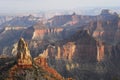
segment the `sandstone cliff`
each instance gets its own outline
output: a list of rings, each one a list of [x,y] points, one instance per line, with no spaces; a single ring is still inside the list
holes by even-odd
[[[52,26],[59,27],[63,27],[63,25],[65,29],[71,31],[69,34],[73,32],[75,32],[79,29],[85,29],[89,30],[90,34],[94,37],[104,42],[104,41],[109,44],[115,43],[119,42],[120,38],[119,40],[119,15],[115,12],[111,11],[107,9],[103,9],[100,14],[96,16],[92,16],[78,15],[74,13],[71,15],[64,15],[56,16],[48,20],[47,26],[48,24],[51,28]]]
[[[103,61],[105,58],[105,46],[102,42],[98,41],[97,46],[97,58],[98,62]]]
[[[48,27],[41,22],[39,22],[37,23],[31,27],[30,27],[24,31],[22,35],[24,36],[22,37],[24,37],[29,40],[29,39],[32,40],[52,40],[53,37],[53,41],[55,39],[61,39],[62,37],[62,33],[64,29],[62,28],[52,27]]]
[[[119,42],[118,36],[119,38],[119,32],[118,28],[119,24],[119,18],[117,13],[112,13],[108,10],[102,10],[101,14],[98,16],[97,17],[97,21],[96,19],[97,24],[94,31],[93,32],[93,36],[98,39],[109,44]]]
[[[51,58],[60,59],[71,60],[76,59],[77,62],[77,60],[82,61],[84,62],[85,60],[89,62],[90,60],[91,62],[98,61],[102,61],[102,60],[104,56],[104,44],[102,42],[98,41],[97,41],[89,35],[87,31],[78,31],[77,33],[72,36],[72,37],[65,41],[62,41],[58,42],[54,45],[48,45],[47,49],[43,51],[43,53],[39,55],[43,55],[42,56]],[[83,57],[87,57],[88,56],[87,60]]]
[[[24,66],[22,67],[27,66],[32,66],[32,60],[29,49],[28,48],[28,44],[23,40],[25,39],[21,38],[18,43],[18,45],[17,52],[18,50],[17,55],[17,62],[18,66]]]
[[[48,73],[49,69],[52,70],[49,72],[57,73],[54,71],[47,67],[50,66],[56,69],[62,76],[67,77],[73,77],[78,80],[88,79],[93,80],[97,80],[101,79],[106,80],[110,80],[115,76],[120,76],[119,73],[119,62],[120,54],[119,56],[120,48],[119,50],[120,34],[120,17],[117,16],[119,15],[115,13],[111,13],[111,11],[107,10],[103,10],[100,15],[95,16],[91,16],[77,15],[75,13],[71,15],[68,15],[56,16],[48,20],[48,23],[49,27],[46,26],[40,23],[38,23],[29,28],[25,29],[19,31],[18,28],[6,28],[6,32],[2,33],[4,31],[0,31],[0,45],[2,53],[10,55],[11,48],[12,46],[11,45],[15,43],[17,39],[21,36],[25,38],[28,42],[32,57],[35,57],[32,63],[32,67],[35,63],[35,66],[40,67],[44,67],[42,71],[47,70]],[[20,57],[18,63],[19,61],[19,65],[24,65],[24,68],[27,65],[25,61],[27,60],[22,57]],[[14,48],[13,53],[16,52],[16,47],[12,47]],[[27,57],[30,63],[31,64],[29,57]],[[0,68],[3,69],[1,66]],[[9,63],[4,63],[7,64]]]
[[[63,41],[60,41],[53,44],[55,45],[48,45],[48,46],[40,55],[45,57],[48,58],[48,62],[50,62],[47,64],[53,67],[60,73],[64,76],[66,77],[70,77],[71,76],[78,80],[80,79],[80,73],[78,73],[79,71],[83,71],[84,74],[84,71],[82,70],[90,71],[90,72],[94,71],[98,72],[99,71],[104,71],[103,66],[102,69],[99,68],[96,63],[98,63],[104,61],[105,55],[105,47],[103,43],[101,42],[96,41],[93,37],[90,36],[87,30],[83,31],[79,31],[69,38]],[[76,72],[77,69],[78,72]],[[74,76],[73,74],[74,72]]]
[[[87,25],[85,24],[92,20],[95,20],[95,17],[94,16],[90,16],[78,15],[75,13],[74,13],[70,15],[64,15],[54,16],[54,17],[47,20],[46,25],[50,27],[71,27],[69,26],[76,27],[80,27],[82,24],[82,26],[85,25]]]
[[[17,51],[18,49],[16,60],[17,60],[16,63],[14,59],[11,59],[11,62],[7,61],[6,62],[3,66],[0,66],[0,72],[1,70],[0,77],[1,79],[10,80],[19,80],[17,79],[24,80],[45,80],[43,79],[48,80],[72,80],[72,78],[64,79],[66,78],[64,78],[52,68],[50,68],[47,64],[47,59],[45,57],[41,56],[36,57],[34,60],[32,58],[30,54],[30,51],[29,51],[27,43],[25,42],[23,38],[20,38],[19,43],[18,41],[18,46]],[[7,77],[4,77],[5,76]]]

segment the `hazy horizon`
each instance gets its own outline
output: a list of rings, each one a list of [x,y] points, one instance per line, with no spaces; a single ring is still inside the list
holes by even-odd
[[[15,13],[19,12],[17,13],[28,12],[33,12],[42,11],[57,10],[70,10],[76,8],[82,8],[89,7],[87,8],[92,7],[90,8],[101,7],[105,8],[108,7],[119,7],[119,5],[120,1],[118,0],[114,1],[110,0],[83,0],[85,1],[77,0],[70,0],[72,1],[66,0],[33,0],[35,1],[31,0],[3,0],[5,1],[1,0],[0,1],[0,13]]]

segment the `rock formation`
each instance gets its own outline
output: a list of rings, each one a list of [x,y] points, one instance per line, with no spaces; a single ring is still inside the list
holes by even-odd
[[[36,39],[34,40],[39,39],[44,39],[44,36],[49,35],[47,36],[51,35],[55,35],[56,33],[56,35],[60,34],[63,30],[62,28],[49,28],[51,29],[47,28],[45,29],[35,29],[33,35],[32,39]]]
[[[18,45],[17,52],[18,50],[17,55],[17,62],[18,66],[32,66],[32,60],[29,49],[28,48],[28,44],[23,40],[25,39],[21,38],[20,39],[18,43]]]
[[[18,46],[17,51],[18,49],[17,56],[17,62],[14,61],[14,57],[11,61],[10,59],[11,62],[10,63],[8,59],[8,62],[6,59],[7,63],[8,64],[4,64],[3,68],[1,65],[0,68],[0,72],[1,70],[0,77],[1,79],[10,80],[19,80],[17,79],[23,80],[72,80],[72,78],[68,78],[68,79],[66,77],[66,79],[62,77],[58,72],[57,74],[57,71],[52,68],[49,67],[47,63],[47,59],[46,58],[42,56],[39,56],[35,58],[34,59],[32,62],[32,58],[30,54],[30,51],[29,51],[27,43],[25,42],[23,38],[20,38],[19,43],[18,41]],[[5,75],[7,77],[4,77]],[[4,73],[4,76],[3,75]]]
[[[47,58],[43,56],[39,56],[35,58],[34,59],[35,63],[39,66],[41,67],[41,66],[45,68],[48,67]]]
[[[60,36],[61,36],[64,29],[62,28],[52,27],[48,27],[42,23],[40,22],[37,23],[31,27],[30,27],[24,31],[23,36],[24,37],[28,39],[37,40],[42,40],[50,38],[60,38]]]
[[[117,16],[119,15],[108,10],[102,10],[101,14],[96,16],[88,16],[72,14],[73,15],[64,15],[56,16],[50,19],[48,19],[46,25],[50,26],[48,27],[43,24],[39,23],[38,23],[26,29],[22,28],[20,29],[21,31],[19,32],[19,28],[10,27],[6,27],[5,29],[6,31],[1,30],[0,33],[0,53],[7,53],[7,55],[11,51],[11,47],[20,36],[21,35],[26,39],[30,41],[30,42],[29,46],[31,51],[31,55],[35,57],[33,61],[33,63],[28,49],[26,43],[25,44],[22,38],[19,43],[22,43],[23,47],[22,49],[19,45],[17,56],[18,58],[17,62],[17,67],[22,68],[19,66],[24,66],[25,69],[26,67],[25,66],[34,66],[35,68],[39,67],[44,67],[43,70],[51,70],[51,74],[52,72],[56,73],[55,71],[47,67],[49,67],[50,66],[54,68],[64,76],[66,77],[70,76],[74,77],[78,80],[82,80],[84,79],[84,75],[89,78],[92,80],[99,80],[99,79],[108,80],[112,79],[112,77],[117,76],[119,76],[119,59],[120,53],[119,55],[120,49],[120,43],[119,45],[120,39],[120,17]],[[111,78],[110,79],[106,79],[105,75],[106,76]],[[92,79],[91,76],[94,78],[94,77],[98,77],[99,78]],[[16,52],[15,48],[12,53]],[[85,73],[81,73],[84,72],[85,70]],[[31,17],[33,16],[28,16]]]
[[[101,21],[98,21],[97,24],[97,26],[94,32],[93,33],[93,37],[97,38],[98,39],[99,38],[100,40],[102,36],[103,38],[104,30],[102,26],[103,25]]]
[[[91,37],[88,33],[87,31],[79,31],[75,34],[69,39],[65,41],[62,41],[57,44],[57,43],[53,46],[54,45],[49,45],[47,49],[42,52],[44,53],[39,54],[45,57],[47,57],[57,59],[59,60],[60,59],[70,60],[68,61],[74,60],[84,62],[92,62],[97,61],[97,52],[99,49],[100,54],[104,54],[104,47],[103,49],[102,45],[98,45],[96,40]],[[99,46],[99,48],[97,51],[97,46]]]
[[[66,77],[70,77],[70,75],[74,77],[75,77],[75,79],[79,80],[80,76],[78,77],[79,73],[80,75],[79,71],[85,70],[88,71],[92,72],[93,71],[105,71],[102,69],[97,69],[100,67],[96,66],[97,61],[98,62],[102,62],[104,60],[105,56],[105,47],[103,43],[101,42],[96,41],[92,36],[91,37],[87,30],[81,30],[77,32],[76,33],[66,40],[54,43],[54,45],[48,45],[47,49],[43,51],[44,52],[39,55],[46,57],[47,58],[48,58],[49,63],[47,63],[56,69],[56,70],[64,76]],[[75,75],[73,75],[73,73],[76,74],[76,78]],[[77,70],[78,72],[76,72]]]
[[[105,56],[105,45],[101,42],[98,41],[97,48],[97,61],[100,62],[104,60]]]
[[[34,58],[34,61],[37,66],[41,67],[47,72],[50,74],[52,74],[56,77],[61,80],[63,80],[62,76],[61,75],[57,73],[57,71],[52,68],[49,67],[47,62],[47,58],[42,56],[37,56],[39,57]],[[69,79],[68,78],[68,80],[69,80]]]
[[[10,19],[5,21],[5,22],[0,25],[0,27],[13,26],[11,27],[16,26],[27,27],[31,27],[29,26],[36,24],[38,21],[39,23],[40,17],[36,17],[31,15],[28,16],[18,16],[10,17]]]
[[[52,27],[56,27],[57,26],[58,27],[63,25],[68,22],[72,20],[72,16],[70,15],[64,15],[60,16],[55,16],[52,18],[48,20],[47,25]]]

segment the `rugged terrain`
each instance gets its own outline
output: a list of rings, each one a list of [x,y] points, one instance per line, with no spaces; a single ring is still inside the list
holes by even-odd
[[[15,59],[13,57],[13,60],[7,62],[7,64],[6,62],[4,66],[2,66],[4,65],[0,66],[0,72],[1,70],[0,77],[3,80],[73,80],[70,78],[66,79],[64,78],[59,74],[52,68],[50,68],[47,64],[46,58],[41,56],[39,56],[34,59],[33,60],[30,54],[30,51],[29,51],[27,43],[25,42],[23,38],[21,38],[18,43],[18,46],[17,51],[18,49],[17,55]],[[3,60],[4,62],[4,59]]]
[[[30,71],[30,73],[28,69],[24,71],[32,74],[37,71],[35,71],[37,67],[35,66],[39,66],[43,72],[58,76],[61,78],[66,77],[64,78],[71,77],[77,80],[119,80],[120,78],[119,76],[120,72],[119,73],[120,67],[119,63],[120,53],[120,33],[119,35],[120,29],[119,31],[120,25],[120,18],[118,14],[109,10],[105,9],[104,11],[103,9],[99,15],[90,16],[88,15],[78,15],[74,13],[70,15],[63,15],[55,16],[51,18],[44,22],[45,21],[36,21],[34,22],[36,23],[25,26],[21,25],[17,25],[19,21],[17,20],[24,20],[22,16],[20,19],[18,18],[12,21],[16,23],[14,26],[8,26],[1,29],[0,30],[0,44],[1,64],[6,67],[7,64],[9,68],[9,70],[14,70],[19,72],[19,67],[17,66],[15,64],[20,65],[20,70],[24,68],[26,66],[21,67],[21,66],[26,64],[27,62],[27,67],[29,67]],[[30,54],[28,49],[26,48],[22,48],[27,51],[26,57],[22,54],[20,53],[22,52],[17,49],[22,49],[21,47],[17,48],[18,43],[16,42],[18,41],[20,37],[22,37],[28,42],[28,46],[30,50]],[[16,57],[17,55],[17,62],[15,62],[11,58],[6,59],[7,56]],[[32,16],[27,16],[28,17],[25,17],[26,22],[30,18],[35,18]],[[7,69],[0,66],[1,70]],[[58,72],[64,77],[62,77],[56,72]],[[37,73],[33,76],[37,76],[38,73]],[[53,68],[48,68],[48,66],[52,67]],[[7,63],[3,63],[4,61],[9,63]],[[10,62],[12,65],[9,65],[9,64]],[[13,65],[14,63],[15,66],[11,66]],[[4,73],[3,73],[1,77],[2,77]],[[19,52],[19,57],[18,55]],[[52,74],[51,71],[53,72]],[[46,75],[49,76],[51,75]]]

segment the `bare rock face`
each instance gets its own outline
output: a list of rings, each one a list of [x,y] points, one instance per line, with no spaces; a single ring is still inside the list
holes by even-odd
[[[58,60],[61,59],[67,60],[69,61],[73,60],[74,62],[74,60],[78,62],[89,62],[93,61],[91,62],[97,61],[97,57],[98,53],[97,55],[97,50],[101,50],[99,51],[102,52],[101,49],[97,49],[97,41],[92,38],[87,32],[88,31],[80,31],[78,32],[74,35],[73,35],[71,39],[69,39],[66,41],[59,42],[58,44],[53,45],[49,45],[47,49],[42,52],[44,53],[40,54],[45,57],[53,58]],[[101,48],[100,46],[99,48]]]
[[[64,15],[60,16],[54,16],[53,18],[49,19],[47,24],[50,26],[59,26],[63,25],[71,20],[72,20],[72,16],[70,15]]]
[[[67,44],[63,46],[64,53],[63,51],[64,55],[63,53],[63,59],[64,57],[67,58],[65,59],[72,60],[73,54],[74,56],[76,46],[75,43],[71,42],[68,42]]]
[[[64,45],[62,46],[55,46],[49,45],[47,49],[42,52],[44,53],[40,54],[41,56],[53,58],[58,60],[61,59],[68,60],[72,60],[75,50],[76,46],[74,43],[75,42],[69,42]]]
[[[47,60],[48,59],[42,56],[39,56],[34,59],[35,63],[39,66],[46,67],[48,67]]]
[[[104,9],[106,10],[102,10],[101,14],[98,16],[97,17],[96,21],[97,23],[95,27],[95,30],[93,32],[93,37],[95,37],[95,38],[105,42],[108,43],[112,43],[116,42],[114,43],[119,42],[120,38],[119,40],[119,28],[120,24],[118,14],[114,12],[113,14],[111,11]]]
[[[101,43],[97,41],[91,36],[89,35],[87,30],[83,31],[78,31],[75,35],[71,36],[68,40],[59,42],[53,45],[52,44],[47,47],[48,48],[44,50],[40,55],[45,57],[48,58],[49,63],[48,64],[53,67],[60,73],[64,76],[67,77],[71,77],[69,76],[75,77],[76,80],[80,80],[80,77],[78,77],[80,73],[78,73],[83,70],[90,71],[97,71],[98,66],[97,68],[96,63],[98,62],[102,62],[100,61],[104,60],[105,52],[105,48],[104,44]],[[98,71],[103,71],[103,68],[102,70],[98,69]],[[78,72],[76,72],[77,70]]]
[[[23,34],[25,34],[22,36],[26,39],[39,40],[41,40],[55,37],[59,38],[61,36],[64,29],[63,28],[59,28],[55,27],[49,28],[42,23],[40,22],[38,23],[37,23],[31,27],[25,30]]]
[[[66,79],[59,74],[56,70],[48,66],[47,61],[47,59],[43,56],[41,55],[35,58],[34,59],[32,63],[32,58],[30,54],[30,51],[29,51],[27,43],[25,42],[23,38],[21,38],[18,43],[18,46],[17,51],[18,49],[17,56],[17,63],[13,61],[13,63],[9,63],[9,60],[8,63],[5,67],[6,69],[7,67],[6,71],[7,71],[9,72],[5,72],[5,71],[1,69],[2,68],[4,69],[4,67],[3,67],[0,67],[0,70],[6,77],[0,75],[0,78],[7,80],[19,80],[17,79],[24,80],[74,80],[70,78],[66,78]]]
[[[61,33],[63,30],[62,28],[50,28],[52,29],[47,28],[45,29],[36,29],[34,30],[32,39],[43,39],[45,37],[43,36],[50,35],[55,35],[56,33],[56,35]]]
[[[28,46],[26,42],[25,42],[23,38],[21,38],[18,43],[18,46],[17,51],[18,49],[17,56],[17,62],[18,66],[31,66],[32,64],[32,62],[30,52],[28,48]]]
[[[97,49],[97,61],[99,62],[104,60],[105,54],[105,47],[103,43],[102,42],[98,42]]]
[[[93,37],[97,38],[98,37],[102,37],[104,32],[104,30],[102,26],[102,22],[100,21],[98,21],[97,24],[97,26],[94,32],[93,33]]]
[[[34,59],[35,64],[38,66],[43,68],[44,70],[45,71],[49,73],[50,74],[52,74],[56,77],[61,80],[64,80],[60,74],[55,70],[52,68],[48,66],[47,62],[47,58],[44,57],[40,55],[41,56],[39,56],[35,58]],[[70,79],[65,79],[68,80]]]

